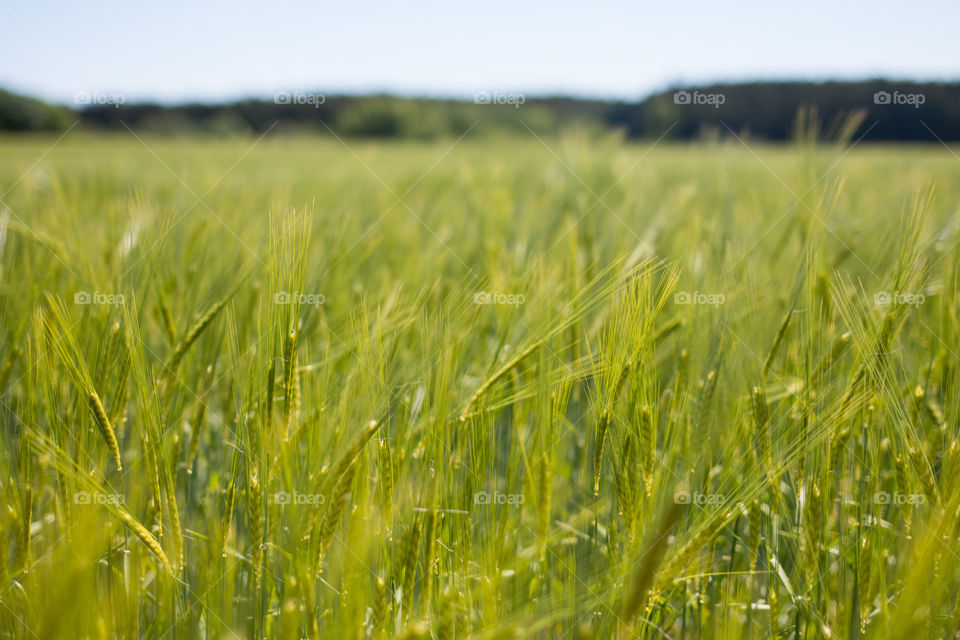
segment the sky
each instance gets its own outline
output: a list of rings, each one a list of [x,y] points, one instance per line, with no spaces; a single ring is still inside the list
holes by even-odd
[[[894,79],[953,80],[960,78],[960,3],[947,1],[851,2],[832,0],[713,2],[633,2],[617,0],[474,2],[421,0],[264,2],[201,0],[152,3],[0,0],[0,87],[57,102],[72,103],[78,93],[116,94],[128,101],[215,101],[245,97],[268,97],[279,92],[364,93],[378,91],[410,95],[465,97],[480,93],[560,94],[634,100],[671,86],[701,82],[775,78],[834,79],[885,77]]]

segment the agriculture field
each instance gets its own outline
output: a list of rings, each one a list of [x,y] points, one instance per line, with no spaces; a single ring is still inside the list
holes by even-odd
[[[792,144],[636,145],[582,130],[558,136],[389,143],[321,138],[206,139],[71,135],[0,138],[0,638],[920,638],[954,638],[960,627],[960,333],[960,159],[944,148]]]

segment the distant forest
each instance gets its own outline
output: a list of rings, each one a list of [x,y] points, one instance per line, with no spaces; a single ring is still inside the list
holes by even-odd
[[[877,80],[853,82],[759,82],[679,87],[656,93],[638,102],[619,102],[559,97],[537,97],[505,93],[478,94],[471,100],[447,100],[380,95],[356,96],[309,93],[282,93],[268,99],[251,99],[219,104],[204,103],[173,105],[128,102],[111,94],[77,94],[75,106],[56,105],[0,90],[0,131],[59,131],[79,120],[86,130],[125,131],[125,125],[136,131],[164,135],[196,134],[217,135],[257,134],[265,131],[334,133],[338,135],[383,138],[429,138],[459,136],[472,127],[471,135],[535,131],[538,135],[576,126],[621,132],[628,138],[665,138],[680,140],[721,139],[734,135],[773,141],[787,140],[798,134],[799,123],[815,112],[825,137],[853,121],[859,124],[852,137],[865,140],[931,142],[960,140],[960,83],[917,83]]]

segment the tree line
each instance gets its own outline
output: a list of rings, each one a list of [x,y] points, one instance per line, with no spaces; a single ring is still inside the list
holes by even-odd
[[[357,96],[285,91],[267,99],[248,99],[216,104],[202,103],[172,105],[130,102],[115,94],[79,93],[71,105],[56,105],[0,90],[0,131],[58,131],[79,120],[86,130],[105,131],[131,129],[163,135],[196,134],[219,135],[256,134],[272,129],[281,132],[314,132],[377,138],[431,138],[461,135],[470,128],[472,134],[549,133],[571,126],[616,131],[629,138],[665,138],[678,140],[721,139],[735,135],[780,142],[796,136],[804,128],[798,115],[815,113],[825,137],[848,125],[855,114],[858,126],[853,138],[876,141],[960,141],[960,83],[900,82],[889,80],[867,80],[851,82],[767,82],[725,83],[670,88],[637,101],[607,101],[562,97],[539,97],[495,92],[475,95],[472,99],[436,99],[375,95]]]

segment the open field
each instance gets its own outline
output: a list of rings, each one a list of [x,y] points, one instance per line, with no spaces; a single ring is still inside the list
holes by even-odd
[[[960,630],[960,215],[960,159],[942,147],[882,147],[800,144],[636,145],[571,131],[561,137],[382,143],[325,138],[181,139],[88,136],[0,138],[0,638],[859,638],[949,638]]]

